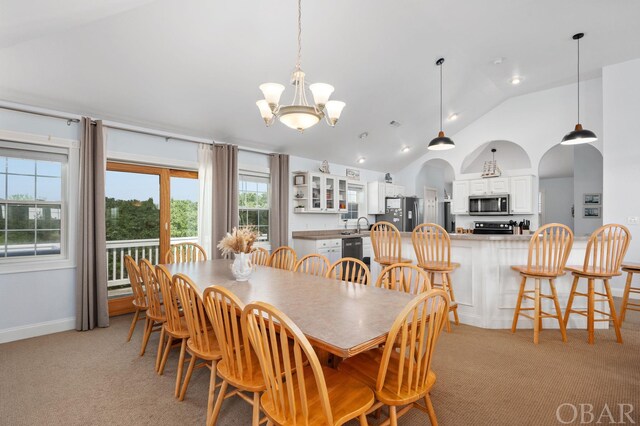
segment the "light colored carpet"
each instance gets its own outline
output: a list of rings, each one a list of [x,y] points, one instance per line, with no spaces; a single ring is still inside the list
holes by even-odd
[[[438,377],[431,397],[441,425],[557,425],[556,410],[560,404],[592,404],[598,416],[606,403],[617,417],[617,403],[634,404],[633,419],[640,423],[640,312],[630,312],[623,329],[624,345],[616,344],[613,330],[596,331],[596,345],[586,344],[586,331],[569,330],[569,342],[562,344],[558,330],[543,330],[539,346],[532,344],[532,330],[521,330],[514,335],[506,330],[485,330],[463,325],[454,327],[453,333],[442,333],[433,367]],[[142,332],[140,322],[131,343],[124,343],[131,315],[113,318],[109,328],[80,333],[72,331],[0,345],[0,425],[204,425],[209,369],[196,370],[184,402],[180,403],[173,396],[177,356],[175,350],[163,376],[156,375],[153,369],[158,338],[155,332],[144,357],[138,356]],[[218,425],[249,425],[251,416],[249,405],[236,397],[225,401]],[[428,417],[419,410],[412,410],[398,422],[402,425],[429,425]],[[564,420],[573,415],[565,406]]]

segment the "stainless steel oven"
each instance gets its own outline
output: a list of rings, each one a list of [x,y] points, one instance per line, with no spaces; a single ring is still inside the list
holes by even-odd
[[[491,195],[469,196],[469,215],[481,216],[488,215],[510,215],[510,199],[509,194],[503,194],[501,195]]]

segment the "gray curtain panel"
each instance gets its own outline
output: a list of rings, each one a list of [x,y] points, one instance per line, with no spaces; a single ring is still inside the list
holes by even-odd
[[[239,219],[238,204],[238,148],[236,145],[224,144],[215,144],[212,151],[213,159],[213,195],[212,218],[212,252],[209,257],[212,259],[218,259],[223,257],[217,247],[218,242],[234,227],[238,226]]]
[[[109,322],[107,291],[106,238],[105,207],[105,172],[106,168],[105,145],[102,122],[100,121],[93,125],[90,118],[81,118],[82,133],[80,147],[80,156],[79,209],[77,225],[76,310],[76,330],[90,330],[96,327],[109,327]]]
[[[271,209],[270,216],[270,241],[272,249],[288,244],[289,236],[288,228],[289,208],[289,154],[270,154],[270,180],[271,194],[270,205]]]

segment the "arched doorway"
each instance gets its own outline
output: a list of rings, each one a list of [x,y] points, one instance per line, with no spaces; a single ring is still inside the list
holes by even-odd
[[[442,226],[449,232],[453,232],[455,228],[454,216],[450,215],[450,206],[453,183],[455,176],[454,169],[450,163],[442,159],[430,159],[424,163],[420,171],[416,177],[416,190],[423,199],[423,222],[428,223],[436,223]]]
[[[503,170],[516,170],[529,169],[532,167],[530,158],[526,151],[518,144],[510,141],[500,140],[485,142],[465,157],[461,167],[461,174],[476,173],[482,173],[485,161],[492,160],[494,156],[491,150],[495,148],[495,159],[499,167]]]

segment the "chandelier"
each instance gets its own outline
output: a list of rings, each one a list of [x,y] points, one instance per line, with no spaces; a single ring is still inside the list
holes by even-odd
[[[314,104],[310,105],[307,99],[305,84],[305,74],[301,68],[301,0],[298,0],[298,18],[297,59],[296,64],[291,76],[291,83],[294,87],[294,96],[291,105],[280,105],[279,101],[285,87],[277,83],[265,83],[259,86],[265,98],[257,101],[256,104],[266,125],[271,126],[277,117],[282,123],[291,128],[302,132],[318,123],[323,117],[332,128],[336,124],[345,105],[344,101],[328,100],[334,90],[334,86],[324,83],[315,83],[308,86],[313,96]]]

